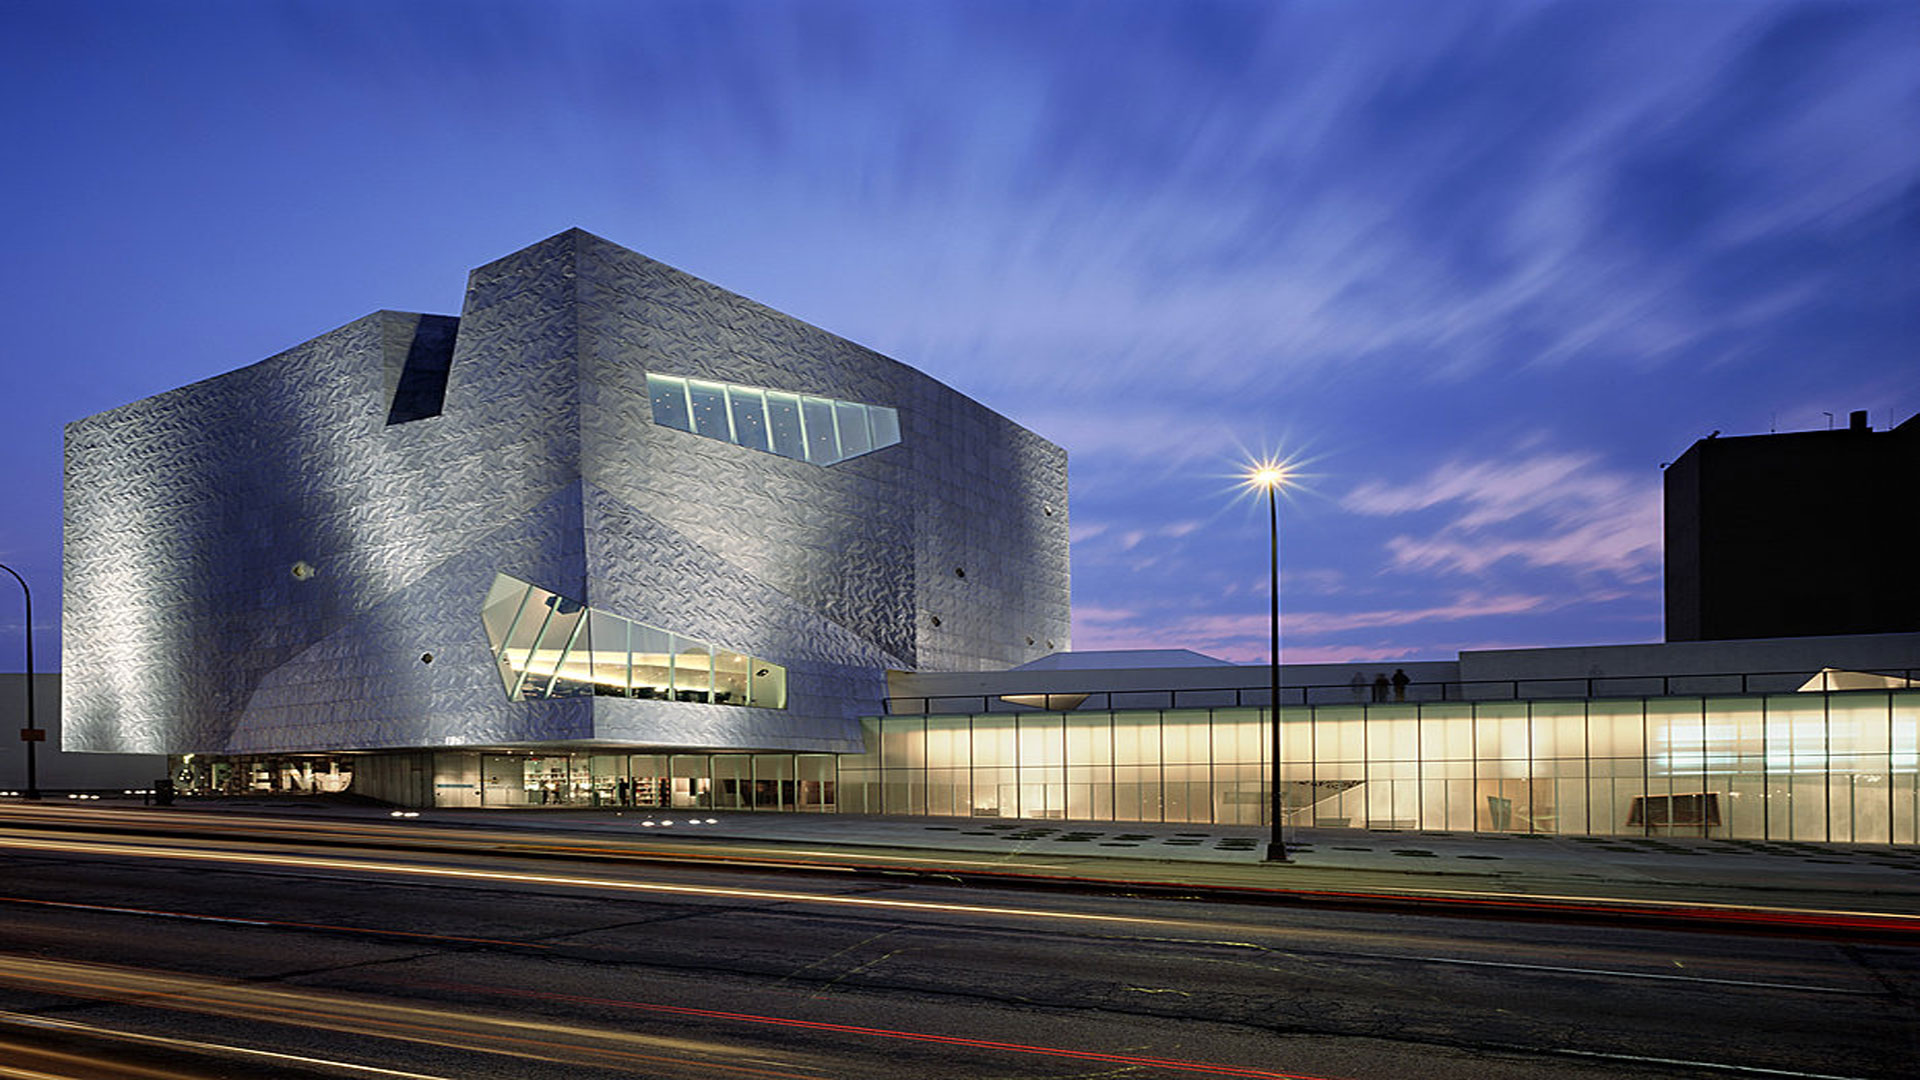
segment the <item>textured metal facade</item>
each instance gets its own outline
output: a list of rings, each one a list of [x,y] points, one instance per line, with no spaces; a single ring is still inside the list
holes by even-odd
[[[473,271],[460,319],[380,311],[256,365],[76,422],[67,429],[64,681],[67,749],[159,753],[250,753],[591,741],[647,747],[858,751],[858,716],[878,711],[886,668],[996,669],[1069,645],[1066,455],[1057,447],[906,366],[576,229]],[[507,702],[478,613],[494,573],[504,572],[603,609],[785,664],[790,695],[784,711],[604,696]],[[902,442],[825,469],[653,424],[647,371],[881,404],[900,411]]]

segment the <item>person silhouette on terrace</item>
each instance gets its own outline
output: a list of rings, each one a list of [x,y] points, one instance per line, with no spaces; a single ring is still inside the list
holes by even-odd
[[[1403,668],[1398,668],[1391,679],[1394,691],[1394,701],[1404,701],[1407,687],[1412,681]]]

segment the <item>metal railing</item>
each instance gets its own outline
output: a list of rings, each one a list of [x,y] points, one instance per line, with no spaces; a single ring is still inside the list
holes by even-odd
[[[1761,694],[1793,692],[1824,673],[1820,670],[1571,677],[1534,679],[1414,681],[1399,687],[1369,682],[1281,686],[1281,706],[1510,701],[1552,699]],[[885,698],[886,715],[1089,711],[1267,707],[1272,699],[1266,686],[1088,691],[1011,691],[1006,694],[903,696]],[[1858,671],[1914,682],[1919,668]],[[1828,683],[1832,676],[1822,679],[1822,690],[1845,689]]]

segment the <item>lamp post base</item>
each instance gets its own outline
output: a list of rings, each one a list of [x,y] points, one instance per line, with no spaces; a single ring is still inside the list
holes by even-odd
[[[1267,846],[1264,861],[1286,863],[1291,862],[1284,844],[1277,842],[1270,842]]]

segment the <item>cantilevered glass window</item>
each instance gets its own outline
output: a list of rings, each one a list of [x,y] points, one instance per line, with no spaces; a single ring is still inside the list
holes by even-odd
[[[786,669],[780,665],[594,609],[502,573],[497,575],[482,606],[482,620],[509,700],[523,700],[587,694],[774,708],[786,708]]]
[[[900,443],[900,426],[896,409],[850,401],[800,395],[748,386],[707,382],[649,373],[648,382],[654,420],[658,424],[752,449],[824,466]]]

